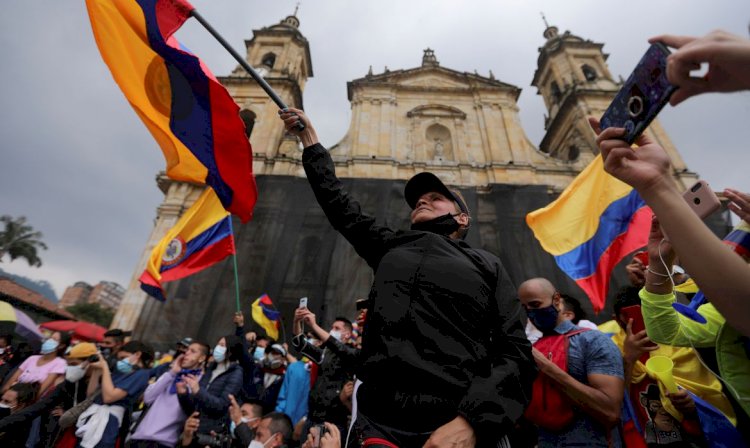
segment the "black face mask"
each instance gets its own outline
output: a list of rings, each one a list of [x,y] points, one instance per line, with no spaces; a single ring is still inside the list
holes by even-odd
[[[454,215],[449,213],[447,214],[427,221],[411,224],[411,230],[431,232],[439,235],[448,236],[459,230],[460,224],[454,219]]]
[[[0,408],[0,420],[10,415],[11,411],[11,408],[6,408],[2,407],[4,408]]]

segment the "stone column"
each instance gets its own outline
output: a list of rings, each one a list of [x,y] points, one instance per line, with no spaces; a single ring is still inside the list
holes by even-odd
[[[125,293],[121,304],[111,323],[110,328],[117,328],[130,331],[134,329],[141,315],[146,300],[154,300],[141,290],[139,279],[145,268],[148,260],[154,247],[175,224],[184,211],[193,204],[202,191],[202,187],[186,183],[173,181],[167,178],[164,173],[160,173],[157,178],[157,183],[165,194],[165,199],[157,209],[157,215],[154,226]]]

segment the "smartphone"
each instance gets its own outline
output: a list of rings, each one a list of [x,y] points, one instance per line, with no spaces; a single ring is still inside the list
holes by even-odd
[[[621,138],[631,145],[639,137],[657,115],[667,102],[677,87],[670,84],[666,75],[666,60],[670,52],[664,44],[657,42],[650,46],[601,118],[601,130],[611,127],[624,127],[627,133]]]
[[[629,319],[633,319],[631,330],[634,335],[646,329],[642,314],[640,305],[631,305],[633,306],[623,307],[620,312],[624,317],[624,322],[627,323]],[[649,359],[649,353],[647,352],[642,355],[639,360],[644,363]],[[652,347],[657,345],[653,343],[646,345]]]
[[[320,442],[327,432],[327,430],[324,424],[317,424],[319,425],[315,425],[312,427],[317,429],[317,438],[314,433],[313,431],[313,448],[319,448],[320,446]]]
[[[635,253],[633,258],[634,258],[640,261],[644,266],[648,266],[649,262],[649,255],[647,251],[640,251],[636,253]]]
[[[299,308],[307,308],[308,297],[304,297],[300,299],[299,304]]]
[[[697,215],[702,219],[703,219],[720,209],[721,205],[719,199],[710,187],[707,182],[700,180],[684,192],[683,197]]]

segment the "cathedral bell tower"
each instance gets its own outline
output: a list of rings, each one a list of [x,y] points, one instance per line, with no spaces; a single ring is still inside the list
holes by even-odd
[[[561,36],[557,27],[547,25],[545,20],[546,28],[544,32],[545,43],[539,50],[538,64],[532,83],[542,97],[548,112],[545,118],[545,135],[539,147],[541,151],[561,160],[570,161],[580,160],[587,163],[599,152],[595,142],[595,136],[587,122],[588,116],[601,117],[623,83],[615,81],[606,63],[608,56],[602,50],[603,44],[583,39],[566,31]],[[646,131],[668,152],[672,160],[675,178],[679,185],[687,187],[698,177],[688,170],[684,162],[659,122],[655,119]],[[644,52],[648,46],[644,43]]]
[[[308,78],[313,76],[311,57],[309,43],[299,30],[300,21],[294,13],[275,25],[258,30],[254,30],[252,39],[245,41],[247,62],[256,69],[289,107],[303,108],[302,93]],[[247,132],[253,147],[253,171],[256,175],[269,174],[278,174],[294,158],[300,158],[296,137],[286,133],[283,124],[278,118],[278,107],[242,67],[238,66],[229,76],[218,78],[241,108],[241,116],[246,125]]]

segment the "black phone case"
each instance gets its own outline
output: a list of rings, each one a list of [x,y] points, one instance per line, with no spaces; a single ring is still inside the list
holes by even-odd
[[[677,87],[670,84],[666,76],[666,59],[670,52],[666,46],[660,43],[654,43],[649,48],[639,62],[600,120],[602,130],[611,127],[619,127],[627,129],[622,139],[631,144],[649,125],[668,101]]]

